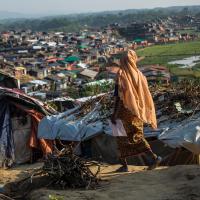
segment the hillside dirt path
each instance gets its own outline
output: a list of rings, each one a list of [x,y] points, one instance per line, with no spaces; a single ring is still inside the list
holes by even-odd
[[[123,199],[132,200],[200,200],[200,166],[194,165],[189,166],[161,167],[151,171],[147,171],[144,167],[129,166],[130,173],[115,173],[115,170],[119,168],[119,165],[106,165],[101,167],[100,177],[101,177],[103,181],[100,185],[100,187],[95,190],[51,190],[43,188],[35,191],[31,192],[28,199],[33,200],[51,200],[50,196],[56,197],[56,200],[114,200],[119,200]],[[33,168],[38,168],[43,164],[39,163],[38,164],[21,166],[10,170],[0,170],[0,184],[5,184],[9,182],[14,181],[26,177]],[[94,171],[97,169],[93,169]]]

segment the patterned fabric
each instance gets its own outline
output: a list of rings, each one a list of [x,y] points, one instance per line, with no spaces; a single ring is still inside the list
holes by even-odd
[[[125,158],[131,156],[138,155],[138,154],[151,151],[151,147],[150,146],[144,137],[143,128],[143,122],[138,118],[134,116],[133,115],[129,110],[125,108],[122,101],[119,102],[118,118],[122,120],[123,124],[127,134],[127,137],[117,137],[118,148],[119,148],[121,158]]]

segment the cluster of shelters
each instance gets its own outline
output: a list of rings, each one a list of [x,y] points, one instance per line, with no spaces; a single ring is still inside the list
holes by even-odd
[[[55,98],[60,98],[69,96],[68,88],[75,86],[79,91],[84,84],[91,82],[107,79],[115,79],[117,73],[119,68],[118,63],[122,51],[148,45],[148,42],[156,35],[153,33],[160,34],[168,31],[171,35],[171,30],[168,30],[169,22],[166,24],[162,19],[159,23],[145,24],[134,23],[129,27],[124,28],[118,24],[110,25],[100,30],[84,30],[76,33],[54,32],[35,32],[28,30],[2,32],[0,35],[0,68],[2,71],[1,76],[5,78],[5,72],[16,84],[11,86],[2,81],[5,87],[22,89],[25,93],[43,100],[51,100]],[[163,66],[141,66],[141,69],[150,82],[170,82],[170,72]],[[130,36],[135,38],[130,42],[125,39]],[[122,36],[118,35],[117,29]],[[78,91],[79,95],[82,93]]]
[[[20,85],[17,86],[25,92],[25,93],[45,99],[49,97],[61,97],[64,90],[66,90],[69,85],[76,83],[80,85],[84,82],[92,81],[96,79],[100,71],[106,71],[106,67],[108,64],[108,59],[112,54],[132,48],[132,43],[125,42],[125,39],[118,38],[111,29],[106,28],[101,31],[89,31],[87,30],[76,33],[53,32],[53,33],[25,31],[10,31],[1,33],[0,38],[0,68],[5,72],[10,74],[17,79],[20,80]]]
[[[193,40],[197,38],[198,38],[198,34],[195,34],[199,26],[198,21],[199,20],[195,18],[190,16],[185,16],[177,18],[176,16],[172,16],[165,19],[160,19],[156,21],[158,22],[146,23],[142,23],[136,22],[131,24],[120,26],[117,28],[120,34],[128,39],[128,40],[133,41],[137,44],[141,46],[147,46],[149,42],[150,43],[168,43],[180,41],[184,41]],[[189,31],[186,30],[193,30],[193,34]],[[187,21],[190,20],[190,22]]]

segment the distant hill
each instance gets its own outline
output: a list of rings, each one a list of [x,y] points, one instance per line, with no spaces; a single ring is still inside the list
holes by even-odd
[[[191,14],[200,16],[200,6],[178,6],[174,7],[163,8],[145,9],[135,9],[112,11],[108,11],[93,13],[74,14],[66,15],[50,16],[37,18],[35,17],[29,18],[25,15],[18,13],[13,13],[2,11],[0,11],[0,19],[4,19],[0,21],[0,31],[4,30],[13,29],[30,29],[38,31],[49,31],[53,30],[66,31],[70,32],[77,31],[84,27],[86,25],[89,27],[97,28],[108,25],[108,24],[117,23],[125,24],[134,22],[135,21],[142,22],[146,21],[147,22],[151,22],[155,20],[162,19],[171,16],[176,15]]]
[[[200,10],[200,5],[196,5],[192,6],[176,6],[163,8],[159,7],[161,8],[157,7],[159,8],[154,8],[154,10],[158,10],[156,9],[163,10],[168,10],[178,12],[182,11],[185,7],[186,8],[190,11],[193,12],[199,12]]]
[[[187,8],[189,12],[195,14],[200,12],[200,5],[196,5],[192,6],[182,6],[164,7],[159,7],[151,9],[135,9],[119,10],[111,11],[93,12],[84,13],[74,14],[55,14],[51,16],[47,16],[49,15],[43,13],[37,14],[24,14],[15,12],[1,11],[0,9],[0,20],[4,19],[17,18],[39,18],[43,17],[47,18],[62,17],[69,17],[95,15],[117,14],[137,14],[143,12],[150,11],[154,11],[175,12],[179,12],[183,10],[185,8]]]

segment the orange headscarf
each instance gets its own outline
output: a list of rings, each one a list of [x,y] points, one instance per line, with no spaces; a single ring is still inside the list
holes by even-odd
[[[150,124],[155,130],[157,127],[157,123],[154,104],[151,94],[149,90],[147,81],[145,76],[141,73],[137,67],[136,62],[137,64],[137,57],[136,53],[132,50],[130,50],[122,57],[121,61],[121,65],[120,70],[118,76],[119,94],[120,98],[123,102],[125,107],[129,110],[136,116],[144,122]]]

